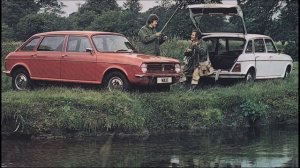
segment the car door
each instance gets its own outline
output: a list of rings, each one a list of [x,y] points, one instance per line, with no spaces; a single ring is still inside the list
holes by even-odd
[[[31,78],[35,78],[33,77],[36,76],[36,71],[38,71],[38,69],[34,66],[36,65],[35,61],[36,57],[36,48],[40,40],[40,37],[38,36],[30,39],[26,42],[25,43],[20,49],[18,49],[17,53],[15,56],[19,63],[17,64],[22,64],[26,66],[28,69]]]
[[[285,72],[286,65],[284,61],[280,60],[280,56],[281,55],[277,54],[277,50],[272,40],[270,39],[265,39],[265,42],[268,56],[270,59],[270,63],[269,70],[270,74],[269,75],[273,77],[280,76]]]
[[[40,78],[46,80],[60,80],[60,58],[61,58],[65,35],[52,35],[50,36],[45,36],[42,40],[37,49],[36,53],[32,56],[34,59],[34,64],[30,67],[32,67],[32,75],[33,77],[38,79]]]
[[[260,39],[254,39],[254,50],[255,58],[256,74],[256,78],[265,78],[269,76],[270,74],[269,69],[270,71],[269,65],[270,67],[270,58],[268,54],[266,52],[264,41],[262,38]]]
[[[62,55],[61,60],[61,79],[64,81],[80,82],[89,83],[93,83],[97,82],[97,79],[99,79],[99,74],[97,74],[95,70],[97,65],[96,60],[96,55],[92,52],[86,50],[87,48],[92,49],[91,41],[89,40],[88,36],[73,35],[69,35],[67,42],[65,53]]]

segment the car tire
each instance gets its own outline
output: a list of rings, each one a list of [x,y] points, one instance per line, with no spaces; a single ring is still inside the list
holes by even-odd
[[[116,90],[126,91],[130,90],[131,87],[129,82],[126,76],[124,75],[120,72],[114,71],[116,72],[112,72],[107,75],[106,76],[104,80],[104,87],[106,87],[109,91]]]
[[[255,71],[250,69],[250,71],[249,69],[245,77],[245,81],[248,82],[254,82],[255,78]]]
[[[21,68],[22,69],[18,69],[13,72],[12,77],[12,88],[15,90],[29,90],[33,88],[32,82],[30,78],[29,74],[25,69]]]
[[[290,76],[290,72],[289,67],[287,67],[284,75],[284,79],[288,78]]]

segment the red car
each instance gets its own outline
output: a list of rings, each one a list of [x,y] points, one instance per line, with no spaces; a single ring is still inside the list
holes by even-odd
[[[31,37],[17,49],[6,56],[5,61],[5,69],[4,73],[12,77],[12,88],[18,90],[27,90],[33,87],[33,81],[52,81],[97,84],[102,84],[109,89],[117,88],[124,90],[128,90],[135,85],[142,85],[147,86],[154,85],[166,90],[170,90],[170,85],[178,81],[180,77],[180,65],[177,59],[149,55],[139,54],[130,43],[122,34],[110,32],[84,31],[55,31],[36,34]]]

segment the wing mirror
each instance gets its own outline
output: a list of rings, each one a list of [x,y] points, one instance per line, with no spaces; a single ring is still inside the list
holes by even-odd
[[[282,53],[282,50],[280,49],[278,49],[278,53]]]
[[[92,48],[86,48],[86,52],[90,52],[92,55],[93,53],[94,52]]]

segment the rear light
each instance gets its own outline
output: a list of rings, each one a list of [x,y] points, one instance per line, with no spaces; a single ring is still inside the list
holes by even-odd
[[[235,64],[234,68],[233,68],[232,72],[241,72],[241,65],[242,64],[239,63]]]

